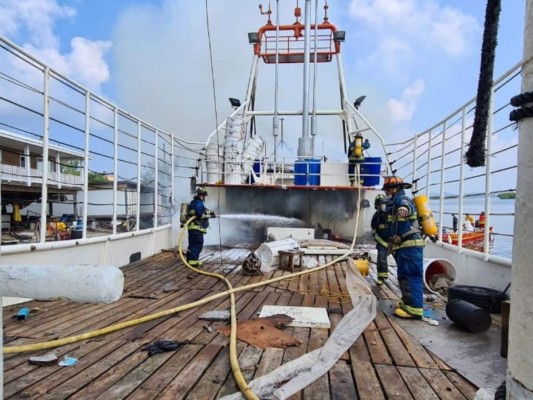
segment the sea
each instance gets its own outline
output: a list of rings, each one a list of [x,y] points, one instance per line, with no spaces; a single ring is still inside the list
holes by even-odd
[[[489,226],[493,227],[494,235],[494,240],[490,246],[489,253],[495,255],[511,259],[512,255],[514,223],[515,199],[501,199],[495,196],[490,198],[490,217]],[[485,210],[485,196],[465,197],[463,204],[463,217],[468,213],[477,220],[481,212]],[[452,212],[458,216],[459,208],[459,203],[458,199],[445,199],[444,204],[443,228],[452,229]],[[438,223],[440,220],[439,215],[440,199],[431,198],[429,202],[430,207]]]

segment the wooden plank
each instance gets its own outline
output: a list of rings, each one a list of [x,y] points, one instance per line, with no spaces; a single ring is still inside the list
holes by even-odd
[[[188,393],[201,378],[203,374],[211,364],[222,348],[221,346],[207,345],[194,357],[193,361],[188,363],[180,372],[164,389],[157,397],[160,400],[177,400],[187,398]]]
[[[388,365],[375,365],[376,372],[384,389],[387,399],[411,400],[413,398],[403,380],[396,367]]]
[[[443,371],[444,375],[448,378],[461,393],[466,399],[471,400],[475,399],[478,388],[473,384],[456,372],[454,371]]]
[[[436,369],[432,369],[420,368],[419,370],[420,372],[431,386],[441,400],[460,400],[465,398],[461,393],[447,377],[444,373]]]
[[[439,398],[432,388],[429,384],[421,374],[417,368],[405,367],[397,367],[404,381],[412,394],[414,399],[419,400],[439,400]]]
[[[249,382],[254,375],[256,370],[257,364],[258,366],[263,350],[259,349],[252,346],[247,346],[241,353],[238,359],[238,362],[244,378],[246,382]],[[239,389],[233,375],[230,374],[224,383],[219,393],[220,397],[234,393],[239,392]]]
[[[354,377],[357,393],[360,399],[384,400],[385,396],[384,392],[373,366],[370,361],[357,361],[355,364],[352,360],[352,370]]]
[[[266,348],[263,352],[260,362],[255,372],[254,379],[265,375],[274,370],[282,364],[283,357],[284,353],[284,349],[274,348]]]
[[[318,379],[302,391],[297,394],[300,398],[302,395],[305,400],[324,400],[330,398],[330,386],[328,376],[328,374],[324,374]],[[293,395],[291,399],[294,397]]]
[[[402,366],[415,367],[416,365],[414,361],[398,336],[383,313],[384,312],[378,312],[374,321],[393,360],[395,365]]]
[[[346,362],[341,360],[334,364],[329,373],[331,392],[331,399],[335,400],[356,399],[356,392],[355,383],[349,367]]]
[[[430,355],[425,348],[410,335],[402,328],[389,317],[387,317],[389,322],[400,338],[418,367],[421,368],[427,368],[438,369],[438,366]]]
[[[373,364],[381,364],[392,365],[392,360],[388,353],[387,349],[380,335],[374,322],[371,322],[368,326],[363,333],[371,358]]]
[[[351,359],[351,363],[357,390],[360,399],[365,399],[370,398],[378,400],[385,399],[383,391],[372,364],[369,352],[365,340],[364,335],[360,335],[348,351]]]
[[[188,395],[188,398],[193,399],[216,399],[222,385],[231,373],[230,363],[228,362],[229,358],[229,347],[224,347],[217,356],[213,363],[196,384]],[[237,347],[237,356],[242,351],[243,345]],[[141,396],[137,400],[144,400]],[[129,397],[128,400],[132,400]]]

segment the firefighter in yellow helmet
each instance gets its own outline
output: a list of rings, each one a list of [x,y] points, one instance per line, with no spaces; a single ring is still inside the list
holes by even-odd
[[[400,289],[402,293],[402,300],[393,313],[400,317],[407,318],[422,319],[423,315],[423,250],[424,244],[418,222],[416,206],[411,198],[405,193],[405,189],[410,189],[412,185],[403,181],[400,177],[393,176],[385,178],[383,189],[391,199],[387,205],[388,223],[391,236],[388,247],[397,262],[397,273]]]
[[[207,228],[209,227],[209,218],[213,218],[216,216],[214,212],[210,212],[205,206],[205,198],[208,194],[205,187],[200,186],[196,190],[196,194],[191,202],[189,206],[189,218],[194,216],[196,217],[188,226],[188,242],[187,261],[192,266],[201,266],[202,262],[198,259],[203,248],[204,240],[204,236],[207,232]]]

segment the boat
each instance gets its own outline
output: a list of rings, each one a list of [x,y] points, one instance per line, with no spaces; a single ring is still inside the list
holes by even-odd
[[[504,93],[517,89],[525,63],[521,61],[492,83],[494,107],[487,142],[488,157],[482,174],[463,165],[465,145],[472,135],[470,121],[476,105],[474,98],[425,131],[399,143],[387,143],[362,112],[360,97],[354,102],[347,95],[341,53],[345,34],[329,21],[325,5],[321,23],[311,21],[311,1],[306,1],[304,14],[297,6],[293,20],[279,25],[270,8],[263,12],[267,22],[248,37],[254,54],[247,92],[241,101],[232,97],[233,112],[204,140],[189,141],[139,118],[58,72],[4,37],[0,37],[3,89],[0,142],[5,153],[17,156],[2,163],[2,205],[23,208],[34,202],[40,205],[38,235],[0,248],[3,264],[91,264],[97,266],[119,266],[125,277],[124,295],[110,305],[80,304],[65,300],[24,302],[29,311],[28,317],[11,318],[21,306],[11,305],[3,309],[5,347],[32,346],[52,338],[79,336],[53,351],[69,368],[28,364],[28,353],[7,350],[3,360],[3,396],[7,399],[24,397],[63,398],[240,398],[240,390],[252,399],[252,391],[262,397],[339,398],[474,398],[478,389],[507,379],[507,388],[518,397],[529,392],[528,369],[509,367],[495,352],[456,364],[462,350],[446,342],[454,328],[442,321],[445,331],[393,319],[388,311],[400,297],[395,268],[386,286],[378,289],[375,269],[360,281],[359,303],[349,301],[352,255],[366,260],[373,245],[369,228],[374,197],[379,193],[383,176],[394,174],[414,183],[413,194],[438,192],[439,206],[432,210],[440,230],[436,243],[427,241],[426,260],[445,260],[457,270],[457,282],[505,292],[512,278],[513,297],[521,284],[511,259],[492,254],[485,230],[481,252],[464,248],[468,234],[459,228],[457,245],[444,240],[445,221],[452,214],[476,213],[465,201],[472,196],[483,196],[487,227],[494,224],[502,212],[491,209],[493,194],[510,191],[509,185],[500,188],[493,176],[516,176],[518,146],[493,143],[493,137],[514,131],[503,114],[510,107]],[[331,323],[330,329],[294,326],[284,329],[302,344],[285,348],[260,348],[243,341],[237,344],[221,332],[227,321],[198,319],[207,312],[229,310],[233,305],[240,324],[252,319],[266,305],[324,307]],[[300,103],[288,110],[275,96],[273,109],[258,109],[260,61],[277,71],[280,65],[300,66],[304,82],[310,82],[311,66],[335,62],[339,104],[324,109],[309,100],[315,92],[305,85]],[[320,266],[316,274],[294,276],[283,269],[264,270],[252,263],[257,274],[243,275],[243,264],[268,235],[285,235],[335,238],[352,244],[342,258],[330,246],[312,245],[309,257]],[[180,255],[183,231],[176,228],[176,208],[199,186],[206,186],[220,218],[210,234],[218,239],[202,253],[205,271],[225,277],[233,289],[229,289],[213,277],[189,270]],[[347,160],[337,162],[317,151],[315,140],[323,117],[336,123],[335,135],[346,147],[349,135],[362,135],[372,142],[371,152],[356,170],[355,184],[351,186]],[[78,234],[69,240],[56,240],[47,234],[47,216],[58,203],[72,208]],[[304,380],[307,361],[346,330],[359,333],[347,347],[334,346],[339,357],[328,360],[320,375]],[[290,119],[301,122],[297,155],[281,154],[284,132]],[[500,329],[493,327],[474,343],[478,352],[499,337]],[[150,346],[165,338],[178,349],[147,357]],[[99,200],[88,201],[93,188],[113,188]],[[511,334],[519,343],[524,342],[524,330],[511,322]],[[15,229],[36,220],[12,221],[11,215],[5,229]],[[521,366],[525,359],[510,345],[510,354]],[[257,132],[266,125],[272,127],[272,139]],[[280,220],[283,230],[269,229],[274,219]],[[305,363],[298,375],[291,372],[299,362]],[[109,223],[107,229],[95,229],[102,219]],[[518,304],[515,312],[526,314],[525,306]],[[21,63],[25,66],[19,70],[5,67]],[[445,315],[444,310],[433,309],[438,318]],[[495,230],[494,235],[504,238],[507,232]],[[440,351],[453,349],[449,358]],[[49,350],[39,347],[41,357]],[[523,189],[518,182],[517,199]]]
[[[455,245],[458,245],[460,240],[463,245],[474,245],[479,244],[483,245],[485,238],[485,229],[477,229],[474,231],[467,231],[463,232],[461,236],[457,233],[449,232],[443,232],[442,237],[442,241]],[[493,241],[493,231],[492,226],[489,230],[489,240]]]

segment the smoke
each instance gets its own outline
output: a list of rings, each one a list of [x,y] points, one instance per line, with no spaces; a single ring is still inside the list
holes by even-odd
[[[130,6],[122,13],[115,27],[113,36],[114,78],[119,103],[134,114],[188,140],[204,140],[231,111],[228,97],[244,100],[253,58],[252,47],[248,44],[247,35],[266,23],[266,16],[260,15],[256,6],[250,7],[237,0],[209,2],[209,20],[213,62],[213,77],[211,71],[205,7],[197,2],[165,0],[160,7],[145,5]],[[317,79],[316,96],[309,95],[310,110],[316,104],[317,109],[340,109],[340,99],[337,64],[333,62],[317,64]],[[302,108],[303,96],[303,64],[281,64],[279,70],[279,87],[278,110],[297,110]],[[318,133],[315,139],[315,155],[325,155],[332,161],[346,161],[340,117],[318,118]],[[351,80],[347,91],[355,98],[364,93],[369,98],[362,108],[373,115],[378,129],[388,129],[384,108],[387,98],[379,90],[362,82]],[[257,110],[273,109],[275,86],[274,66],[260,62],[255,106]],[[287,117],[284,121],[284,141],[294,157],[302,132],[302,117]],[[257,117],[256,130],[267,142],[268,153],[273,154],[272,117]],[[293,4],[280,3],[280,21],[286,24],[294,23]],[[357,46],[356,42],[346,42],[344,52],[353,51],[348,46]],[[376,146],[369,151],[377,157],[378,144],[376,140]],[[319,20],[323,19],[323,10],[319,8]],[[348,5],[339,4],[338,8],[347,9]],[[314,65],[309,71],[314,76]],[[217,110],[215,114],[215,94]]]
[[[236,242],[247,243],[259,243],[267,240],[266,232],[268,227],[305,227],[304,221],[294,218],[280,216],[276,215],[258,214],[223,214],[219,218],[210,220],[210,230],[206,236],[205,241],[206,245],[223,244],[235,244]]]

